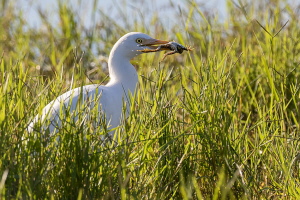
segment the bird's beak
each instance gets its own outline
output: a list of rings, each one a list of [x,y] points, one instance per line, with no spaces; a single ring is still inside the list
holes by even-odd
[[[143,44],[140,45],[142,46],[146,46],[151,49],[156,49],[158,44],[159,45],[160,45],[168,43],[168,41],[166,41],[155,39],[147,39],[145,40],[144,40]],[[161,48],[161,50],[170,50],[167,48]]]

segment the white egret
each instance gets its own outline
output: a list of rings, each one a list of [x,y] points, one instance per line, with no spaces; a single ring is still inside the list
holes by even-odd
[[[110,80],[105,86],[96,84],[79,87],[69,91],[63,94],[44,107],[41,114],[37,115],[29,125],[27,130],[31,132],[35,130],[34,125],[36,123],[40,120],[42,127],[36,131],[39,131],[49,129],[50,133],[52,133],[60,129],[62,124],[61,121],[67,110],[70,114],[74,114],[76,121],[78,117],[76,109],[83,104],[89,102],[87,109],[97,106],[99,110],[99,117],[103,117],[104,114],[109,130],[119,126],[122,115],[122,109],[124,101],[128,112],[130,102],[128,98],[130,94],[134,93],[138,82],[138,78],[136,70],[130,61],[134,57],[143,53],[142,51],[146,49],[154,49],[158,47],[154,45],[166,44],[169,41],[165,41],[154,39],[144,33],[132,32],[125,35],[118,40],[113,47],[110,53],[108,61],[109,74]]]

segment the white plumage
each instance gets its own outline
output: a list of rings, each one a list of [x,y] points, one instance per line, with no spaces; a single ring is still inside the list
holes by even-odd
[[[35,130],[34,125],[36,123],[40,120],[42,125],[41,129],[35,131],[43,131],[47,129],[52,133],[60,129],[64,114],[67,112],[73,115],[75,122],[78,118],[78,107],[84,107],[87,109],[91,109],[96,106],[99,108],[99,118],[105,116],[109,129],[113,129],[119,125],[121,120],[123,103],[127,104],[127,113],[129,113],[130,104],[129,99],[130,94],[134,93],[137,85],[138,79],[137,73],[133,65],[131,65],[130,60],[136,56],[142,54],[141,50],[148,49],[146,48],[152,49],[157,48],[153,45],[164,44],[168,43],[165,41],[154,39],[145,34],[137,32],[131,32],[120,38],[113,47],[110,54],[108,62],[110,80],[106,86],[96,84],[83,86],[69,91],[63,94],[43,108],[42,113],[34,118],[28,127],[28,131],[31,132]]]

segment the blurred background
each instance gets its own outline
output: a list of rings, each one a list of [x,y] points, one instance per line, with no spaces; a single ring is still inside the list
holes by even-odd
[[[154,16],[160,18],[161,22],[167,27],[171,28],[174,24],[178,23],[177,15],[181,12],[180,9],[187,9],[187,4],[188,0],[179,1],[173,0],[155,0],[151,1],[141,0],[118,0],[106,1],[102,0],[98,1],[70,0],[66,0],[63,2],[69,3],[76,12],[78,19],[87,28],[91,27],[101,20],[100,12],[93,13],[99,11],[104,13],[113,19],[118,20],[120,26],[126,27],[127,23],[134,23],[137,17],[146,22],[145,26],[151,23],[151,21]],[[45,13],[45,15],[51,16],[52,23],[54,24],[59,22],[59,17],[57,14],[58,6],[57,1],[44,0],[16,0],[18,7],[18,9],[23,10],[26,15],[23,15],[31,27],[40,27],[42,23],[38,11]],[[218,15],[220,19],[224,19],[226,16],[226,0],[211,0],[209,1],[201,0],[190,1],[198,5],[199,9],[208,10],[212,13],[210,14]]]

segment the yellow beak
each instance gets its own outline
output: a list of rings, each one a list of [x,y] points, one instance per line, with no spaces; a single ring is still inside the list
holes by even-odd
[[[154,45],[159,45],[168,43],[168,41],[166,41],[155,39],[146,39],[148,40],[144,40],[143,44],[140,45],[142,46],[146,46],[152,49],[154,49],[158,47]]]

